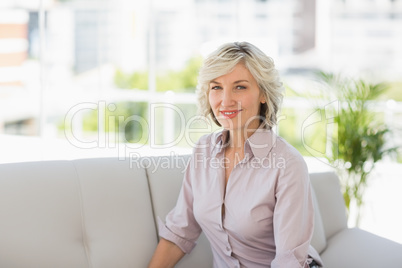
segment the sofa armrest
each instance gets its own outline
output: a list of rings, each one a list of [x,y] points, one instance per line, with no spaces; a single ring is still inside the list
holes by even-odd
[[[320,254],[326,268],[335,268],[339,267],[346,268],[354,268],[358,267],[371,268],[386,267],[395,268],[402,267],[402,245],[390,240],[378,236],[363,230],[356,228],[344,229],[327,240],[327,248]]]

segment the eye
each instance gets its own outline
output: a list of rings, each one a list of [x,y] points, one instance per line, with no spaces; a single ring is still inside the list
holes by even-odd
[[[239,85],[235,87],[237,88],[235,89],[242,90],[246,89],[246,87],[244,86]]]
[[[211,87],[211,90],[216,90],[223,89],[219,86],[215,86]]]

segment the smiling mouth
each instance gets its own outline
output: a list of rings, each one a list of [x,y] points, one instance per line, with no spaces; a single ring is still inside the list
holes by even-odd
[[[237,116],[237,114],[241,112],[243,110],[232,110],[228,111],[220,111],[220,112],[223,116],[225,118],[231,119]]]

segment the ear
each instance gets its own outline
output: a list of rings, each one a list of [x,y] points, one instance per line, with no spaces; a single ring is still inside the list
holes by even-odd
[[[260,96],[260,103],[262,104],[266,103],[266,99],[263,93],[261,91]]]

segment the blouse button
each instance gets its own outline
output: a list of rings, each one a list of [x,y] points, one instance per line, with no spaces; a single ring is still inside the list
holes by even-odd
[[[230,247],[228,245],[226,248],[227,251],[230,251]]]

